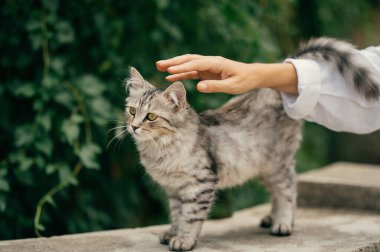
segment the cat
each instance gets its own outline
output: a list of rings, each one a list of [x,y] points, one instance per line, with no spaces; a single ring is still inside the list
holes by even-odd
[[[254,177],[259,177],[272,194],[272,208],[270,213],[262,219],[260,226],[270,228],[270,234],[281,236],[292,235],[297,193],[295,166],[295,154],[300,145],[302,122],[289,118],[283,108],[281,96],[278,92],[270,89],[254,90],[235,97],[219,108],[197,114],[186,101],[186,90],[181,82],[175,82],[165,90],[158,89],[144,79],[134,67],[130,69],[130,78],[125,81],[129,95],[126,99],[126,126],[136,143],[142,164],[151,178],[164,188],[169,199],[171,228],[159,236],[160,243],[169,245],[169,250],[180,251],[192,250],[196,244],[203,224],[213,204],[215,190],[239,185]],[[343,42],[324,38],[319,40],[313,40],[302,47],[294,57],[301,58],[318,59],[322,58],[331,62],[348,78],[365,80],[370,80],[367,76],[367,72],[357,70],[346,51],[353,49],[346,46],[342,48],[336,45]],[[365,81],[357,86],[353,80],[354,85],[360,93],[371,99],[375,88]]]

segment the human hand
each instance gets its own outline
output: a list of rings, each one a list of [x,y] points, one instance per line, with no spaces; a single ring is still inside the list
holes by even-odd
[[[247,64],[231,60],[218,56],[207,56],[187,54],[169,59],[156,62],[157,69],[162,72],[166,71],[171,74],[165,78],[169,81],[173,82],[186,79],[198,79],[202,80],[197,85],[198,91],[207,93],[218,92],[233,94],[238,94],[243,93],[255,88],[272,88],[287,93],[294,94],[298,94],[297,82],[298,84],[297,74],[293,65],[289,63],[264,64],[256,63]]]
[[[156,62],[157,69],[160,71],[168,71],[171,75],[167,76],[166,79],[171,82],[187,79],[198,79],[202,80],[197,85],[198,91],[207,93],[216,92],[220,92],[232,94],[236,94],[243,93],[251,89],[255,88],[258,80],[257,76],[254,72],[255,69],[254,64],[247,64],[234,61],[218,56],[207,56],[187,54],[169,59]]]

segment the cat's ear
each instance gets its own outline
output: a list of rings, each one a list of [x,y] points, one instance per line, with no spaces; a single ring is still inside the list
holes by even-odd
[[[180,82],[176,82],[172,84],[163,92],[163,95],[178,108],[181,109],[185,107],[186,105],[186,91],[183,84]]]
[[[138,72],[136,68],[132,67],[130,69],[130,77],[126,82],[126,88],[132,91],[135,90],[148,89],[146,88],[154,87],[146,81],[144,79],[140,73]]]

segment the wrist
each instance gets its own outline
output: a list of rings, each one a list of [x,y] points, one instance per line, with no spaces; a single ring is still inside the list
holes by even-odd
[[[253,75],[256,76],[256,80],[254,84],[254,88],[271,88],[283,92],[293,94],[298,94],[298,88],[297,86],[298,82],[297,75],[296,71],[294,67],[291,63],[277,63],[267,64],[257,63],[253,63],[252,66],[253,71],[252,72]]]

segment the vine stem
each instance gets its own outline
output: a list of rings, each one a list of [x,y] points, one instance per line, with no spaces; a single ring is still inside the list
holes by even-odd
[[[92,142],[92,132],[89,115],[84,102],[81,95],[79,91],[73,84],[68,81],[65,81],[65,84],[70,93],[74,96],[78,103],[79,109],[79,110],[82,114],[84,116],[85,122],[85,136],[87,144]]]
[[[36,213],[34,219],[34,229],[35,233],[38,237],[42,236],[40,232],[40,221],[44,205],[50,201],[52,201],[53,196],[57,193],[65,188],[70,184],[70,180],[61,182],[49,190],[39,201],[36,208]],[[72,94],[78,101],[80,111],[81,111],[85,118],[85,126],[86,142],[89,143],[92,141],[92,132],[89,117],[84,103],[79,92],[72,84],[68,83],[67,84]],[[46,36],[43,42],[42,47],[43,66],[43,70],[42,83],[46,82],[49,72],[50,66],[49,43],[48,37]],[[83,167],[83,163],[79,160],[71,173],[73,177],[77,177]],[[47,34],[47,26],[46,15],[42,20],[42,33]]]
[[[51,201],[54,195],[66,187],[71,183],[67,180],[62,182],[55,186],[46,193],[39,201],[36,208],[36,212],[34,220],[34,229],[35,233],[38,237],[42,236],[39,231],[39,225],[43,207],[47,202]],[[80,160],[78,162],[73,170],[71,174],[75,177],[77,176],[83,167],[83,165]]]

